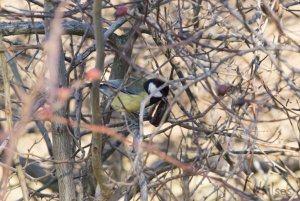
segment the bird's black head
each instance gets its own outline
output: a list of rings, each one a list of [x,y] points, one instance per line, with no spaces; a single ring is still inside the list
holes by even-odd
[[[155,78],[147,80],[144,84],[144,88],[145,90],[149,95],[152,94],[152,96],[150,100],[150,105],[156,103],[162,99],[168,96],[169,90],[169,86],[166,86],[161,89],[158,91],[157,89],[161,87],[161,86],[165,84],[165,82],[161,80]]]

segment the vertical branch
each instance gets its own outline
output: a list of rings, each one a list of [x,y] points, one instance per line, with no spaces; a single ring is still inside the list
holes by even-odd
[[[29,192],[27,187],[25,175],[24,171],[20,162],[20,159],[18,155],[16,155],[14,159],[14,162],[16,167],[17,173],[21,188],[24,201],[29,201]]]
[[[7,187],[9,170],[6,168],[4,168],[3,171],[2,177],[0,183],[0,199],[3,198],[4,198],[4,196],[7,191]],[[4,54],[5,50],[5,47],[2,41],[2,35],[0,35],[0,65],[2,72],[2,74],[6,75],[7,74],[3,72],[3,69],[6,69],[6,62]],[[0,157],[3,157],[4,153],[5,153],[4,151],[8,145],[10,136],[9,136],[1,143],[0,150]],[[6,153],[7,155],[10,151],[9,149]],[[1,79],[5,80],[3,78]],[[1,76],[3,77],[3,75]]]
[[[2,36],[0,36],[0,61],[2,76],[4,89],[5,113],[7,121],[7,125],[8,133],[11,133],[12,131],[13,126],[12,113],[11,101],[10,96],[10,83],[8,78],[8,74],[7,63],[5,57],[5,47],[2,41]],[[24,172],[20,163],[20,160],[18,155],[17,154],[14,158],[14,162],[16,166],[17,173],[19,180],[23,196],[24,201],[29,201],[29,197],[28,196],[29,194],[27,186]],[[11,144],[12,142],[15,148],[17,141],[15,137],[14,140],[11,140]],[[9,153],[12,154],[14,153]]]
[[[140,189],[141,196],[141,200],[143,201],[147,201],[148,199],[148,189],[146,177],[144,173],[143,172],[143,150],[141,145],[142,143],[142,138],[138,128],[139,124],[135,125],[132,126],[135,128],[132,128],[133,132],[134,148],[135,152],[134,167],[136,175],[137,175]]]
[[[47,43],[45,45],[47,51],[47,59],[45,63],[46,70],[49,70],[50,76],[50,97],[49,102],[50,104],[55,102],[56,89],[60,86],[66,87],[67,85],[66,70],[64,62],[64,57],[61,40],[62,29],[61,25],[62,21],[62,12],[59,6],[55,13],[55,17],[50,26],[50,19],[45,19],[45,32],[48,39]],[[68,130],[66,126],[62,124],[53,122],[51,125],[53,137],[53,149],[54,159],[59,161],[63,160],[67,160],[71,161],[72,154],[73,150],[73,143],[71,135]],[[73,172],[72,163],[55,163],[56,170],[56,174],[58,179],[59,190],[59,194],[60,200],[76,200],[75,191],[75,187],[73,179]],[[56,7],[54,1],[46,0],[44,8],[46,13],[52,13]],[[63,107],[55,111],[56,115],[65,117],[67,110],[65,104]]]
[[[133,47],[138,36],[137,30],[139,29],[141,23],[140,20],[136,20],[134,23],[133,27],[131,28],[129,32],[124,35],[120,36],[114,41],[117,48],[122,49],[124,49],[121,51],[116,53],[112,66],[110,75],[110,79],[124,79],[125,76],[128,72],[130,68],[129,67],[128,58],[131,58]],[[124,54],[126,58],[123,58],[125,57],[120,55],[120,54]]]
[[[103,200],[109,200],[111,196],[110,195],[111,193],[109,188],[108,188],[103,168],[102,159],[103,135],[98,132],[93,132],[92,137],[92,145],[91,150],[92,156],[91,156],[93,172],[100,187],[101,191],[101,196]],[[102,0],[95,0],[93,6],[93,18],[95,35],[96,51],[97,55],[96,56],[96,68],[102,73],[104,69],[104,41],[102,19]],[[101,112],[99,104],[99,85],[98,81],[93,81],[91,91],[91,98],[92,120],[93,125],[103,125],[103,121],[101,118]]]

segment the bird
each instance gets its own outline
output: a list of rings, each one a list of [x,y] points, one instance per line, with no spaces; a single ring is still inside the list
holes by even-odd
[[[110,80],[100,83],[99,91],[108,97],[112,97],[111,106],[114,111],[119,112],[139,112],[142,101],[146,99],[149,95],[151,96],[149,100],[146,104],[146,107],[157,103],[168,96],[169,90],[169,86],[165,84],[165,82],[157,78],[152,78],[147,80],[141,79],[137,80],[129,79],[126,85],[123,80]]]

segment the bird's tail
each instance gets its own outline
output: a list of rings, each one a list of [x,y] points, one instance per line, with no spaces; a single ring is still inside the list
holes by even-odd
[[[109,86],[105,84],[100,84],[99,89],[100,93],[101,93],[109,97],[114,95],[115,94],[112,88],[112,87]]]
[[[104,94],[104,95],[109,97],[114,95],[114,91],[113,90],[111,86],[110,88],[110,86],[106,84],[101,84],[100,82],[99,91],[100,93]],[[92,83],[85,83],[85,84],[83,88],[87,87],[90,88],[92,87]]]

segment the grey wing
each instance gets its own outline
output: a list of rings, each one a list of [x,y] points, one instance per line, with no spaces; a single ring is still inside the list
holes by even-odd
[[[100,93],[101,93],[109,97],[113,96],[116,92],[115,93],[116,88],[115,90],[111,87],[105,84],[100,84],[99,89]]]
[[[145,90],[143,86],[144,80],[142,79],[137,80],[129,79],[127,83],[124,86],[123,84],[123,80],[109,80],[101,83],[100,86],[99,91],[107,96],[111,96],[113,95],[119,90],[126,93],[135,94],[139,93]]]
[[[137,94],[143,91],[144,91],[144,86],[143,86],[145,81],[144,79],[132,80],[130,78],[124,87],[123,90],[124,90],[123,92],[134,94]]]
[[[106,81],[103,81],[101,84],[100,82],[99,91],[105,95],[110,97],[111,96],[112,96],[116,94],[118,89],[122,86],[122,80],[110,80]]]
[[[103,84],[107,85],[113,88],[117,89],[121,87],[123,83],[123,80],[121,80],[115,79],[117,80],[112,80],[104,81]]]

